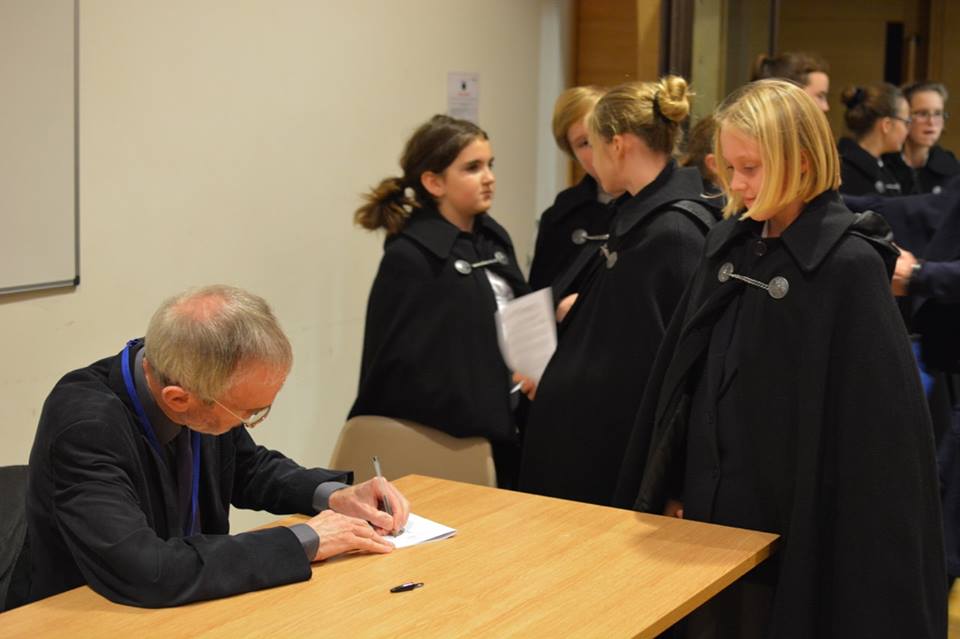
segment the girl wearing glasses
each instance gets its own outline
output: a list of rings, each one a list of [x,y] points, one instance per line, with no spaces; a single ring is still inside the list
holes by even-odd
[[[667,330],[639,411],[618,490],[618,505],[689,519],[778,533],[781,544],[776,554],[688,617],[684,637],[945,637],[946,581],[931,426],[907,336],[889,289],[896,249],[884,239],[887,226],[877,214],[851,214],[838,195],[839,160],[827,119],[811,98],[793,83],[765,79],[737,90],[718,107],[716,149],[720,179],[727,198],[724,217],[708,234],[704,255]]]
[[[898,178],[906,194],[940,193],[945,183],[960,172],[960,164],[954,154],[937,144],[943,132],[947,116],[945,105],[948,95],[944,84],[929,82],[919,82],[903,87],[903,95],[909,103],[911,123],[902,152],[885,155],[883,159]]]
[[[840,192],[849,195],[879,194],[886,196],[902,195],[901,184],[882,158],[883,154],[899,152],[907,136],[910,124],[909,107],[900,90],[888,83],[863,87],[849,87],[843,92],[841,99],[847,108],[844,116],[845,124],[854,137],[840,139],[838,147],[841,160],[841,177]]]
[[[359,390],[349,415],[379,415],[414,421],[458,437],[481,436],[491,441],[499,484],[511,486],[519,457],[518,431],[514,417],[516,395],[510,396],[511,379],[498,347],[494,316],[498,306],[529,291],[517,264],[512,243],[505,229],[487,215],[494,196],[493,152],[487,134],[471,122],[438,115],[421,125],[407,142],[400,160],[402,175],[385,179],[365,196],[365,202],[355,213],[356,223],[370,230],[385,230],[384,254],[368,299]]]

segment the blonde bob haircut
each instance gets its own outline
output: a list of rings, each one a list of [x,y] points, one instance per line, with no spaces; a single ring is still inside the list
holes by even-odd
[[[728,165],[723,154],[720,133],[724,128],[731,128],[756,141],[760,151],[764,175],[763,182],[752,208],[742,214],[745,219],[763,211],[779,210],[799,199],[806,203],[824,191],[836,190],[840,183],[840,162],[828,121],[813,99],[794,83],[773,79],[755,81],[733,92],[718,108],[715,115],[717,123],[714,142],[719,181],[727,199],[723,217],[729,217],[745,208],[742,198],[731,189]],[[805,161],[807,170],[800,170]]]
[[[604,93],[602,89],[592,86],[578,86],[567,89],[560,94],[555,102],[552,120],[552,132],[558,147],[572,158],[575,157],[567,136],[569,129],[589,115]]]
[[[152,372],[162,385],[177,385],[195,394],[204,401],[211,402],[229,388],[241,365],[252,362],[266,363],[286,373],[292,365],[292,348],[267,302],[258,296],[238,288],[222,285],[215,285],[191,290],[164,301],[150,320],[145,337],[145,356]]]
[[[690,99],[692,95],[685,80],[678,76],[667,76],[656,82],[638,82],[622,84],[609,90],[597,104],[588,120],[588,127],[594,135],[608,142],[616,135],[631,133],[642,139],[652,151],[670,154],[674,153],[682,135],[681,125],[688,117],[691,107]]]

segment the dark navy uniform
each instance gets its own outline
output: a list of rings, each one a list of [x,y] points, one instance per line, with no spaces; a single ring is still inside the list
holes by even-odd
[[[902,187],[894,174],[885,164],[883,160],[873,156],[852,139],[848,138],[841,138],[838,144],[838,148],[841,161],[841,179],[840,192],[846,195],[858,195],[877,194],[887,196],[897,196],[902,194]]]
[[[942,191],[947,182],[960,173],[960,163],[952,152],[937,145],[930,149],[928,158],[925,165],[916,169],[907,165],[900,153],[885,154],[882,158],[901,185],[903,194],[922,194],[931,193],[936,194]]]

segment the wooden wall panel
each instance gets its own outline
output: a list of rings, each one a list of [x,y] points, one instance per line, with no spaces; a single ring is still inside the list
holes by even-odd
[[[577,23],[577,65],[575,77],[578,84],[592,84],[610,86],[629,81],[656,79],[658,74],[660,47],[660,0],[579,0]]]
[[[834,132],[838,137],[847,134],[843,121],[844,107],[840,100],[840,95],[844,87],[856,84],[862,85],[883,81],[886,22],[903,22],[906,34],[915,34],[928,28],[918,22],[920,0],[872,0],[870,4],[838,2],[834,0],[781,0],[780,42],[779,51],[808,51],[817,53],[826,59],[830,66],[831,89],[829,99],[831,109],[828,115]]]
[[[578,85],[591,84],[609,86],[636,79],[637,39],[637,0],[578,0],[578,37],[576,79]]]
[[[960,39],[949,36],[960,33],[960,3],[953,0],[933,0],[931,4],[930,17],[930,37],[928,78],[941,81],[945,84],[952,95],[947,104],[947,110],[955,116],[949,120],[940,144],[960,155],[960,67],[956,62],[960,57]]]
[[[659,78],[661,39],[661,3],[657,0],[635,0],[635,6],[637,25],[637,39],[635,57],[636,62],[635,73],[636,79],[643,81],[653,81]]]

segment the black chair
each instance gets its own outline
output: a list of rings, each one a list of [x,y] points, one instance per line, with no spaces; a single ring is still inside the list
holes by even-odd
[[[15,567],[25,541],[26,531],[25,499],[27,483],[27,465],[0,467],[0,611],[4,611],[8,590]]]

